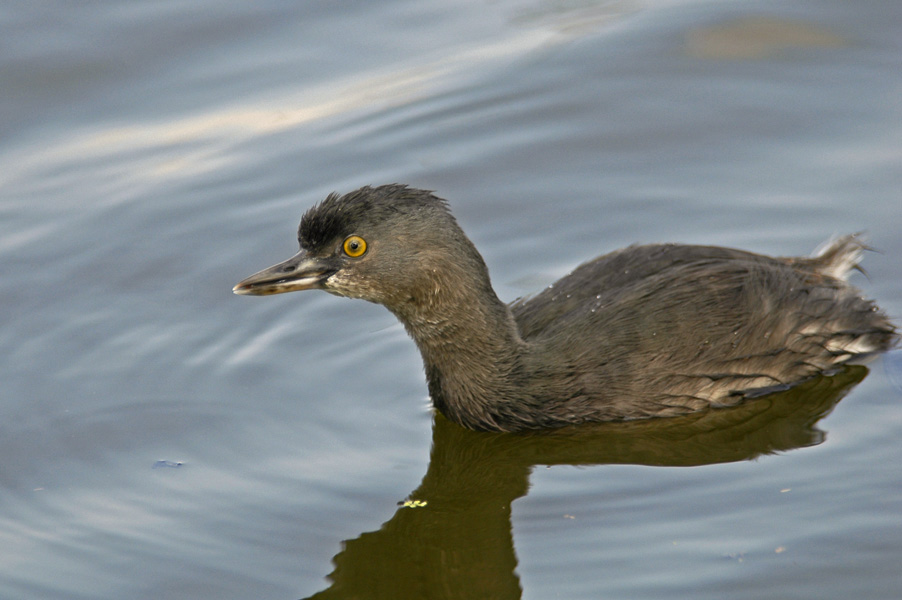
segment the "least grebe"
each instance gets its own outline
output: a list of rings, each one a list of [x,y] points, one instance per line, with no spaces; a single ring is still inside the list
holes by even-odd
[[[734,405],[746,397],[788,387],[862,356],[890,348],[897,340],[894,326],[878,307],[845,281],[865,248],[854,235],[833,240],[812,258],[775,258],[723,247],[668,244],[633,246],[588,261],[537,295],[506,305],[495,295],[484,260],[452,216],[445,201],[426,191],[393,184],[363,188],[342,196],[332,194],[304,214],[298,232],[300,251],[293,258],[248,277],[233,288],[236,294],[265,295],[311,289],[382,304],[400,319],[422,354],[432,402],[446,417],[470,429],[511,431],[561,426],[588,422],[678,415],[711,407]]]

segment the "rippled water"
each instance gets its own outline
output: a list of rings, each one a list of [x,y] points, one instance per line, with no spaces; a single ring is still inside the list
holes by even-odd
[[[399,324],[382,308],[314,293],[248,299],[229,292],[237,280],[294,252],[294,230],[302,210],[331,191],[396,181],[437,190],[483,252],[500,295],[509,300],[537,290],[585,259],[633,242],[672,241],[726,244],[774,254],[804,254],[834,233],[865,230],[876,249],[855,281],[896,317],[902,316],[902,4],[887,2],[557,2],[397,2],[374,3],[170,2],[21,3],[0,8],[0,308],[0,379],[0,597],[9,598],[492,598],[895,598],[902,583],[902,360],[897,353],[842,374],[733,410],[669,421],[604,426],[543,436],[476,435],[437,419],[429,411],[419,356]]]

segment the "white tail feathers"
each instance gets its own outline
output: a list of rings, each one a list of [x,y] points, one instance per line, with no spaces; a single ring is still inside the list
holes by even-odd
[[[845,281],[853,269],[861,270],[859,263],[865,250],[869,249],[862,239],[860,233],[856,233],[829,239],[818,247],[812,255],[812,261],[816,266],[817,271],[834,278]]]

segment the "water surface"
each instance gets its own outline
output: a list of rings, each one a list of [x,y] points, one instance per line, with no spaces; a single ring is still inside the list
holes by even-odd
[[[667,422],[615,425],[538,437],[473,434],[432,418],[419,357],[400,325],[381,307],[315,293],[259,298],[234,297],[229,290],[238,280],[295,252],[294,231],[302,211],[331,192],[396,181],[437,190],[484,254],[499,293],[506,301],[538,290],[584,260],[633,242],[669,241],[724,244],[775,254],[806,254],[832,234],[866,230],[875,248],[854,280],[896,317],[902,316],[902,40],[902,4],[881,2],[559,2],[425,3],[396,0],[382,3],[168,2],[23,4],[0,9],[0,263],[0,342],[6,350],[0,366],[0,596],[12,598],[250,598],[348,597],[556,598],[895,598],[902,583],[902,396],[898,355],[738,409]]]

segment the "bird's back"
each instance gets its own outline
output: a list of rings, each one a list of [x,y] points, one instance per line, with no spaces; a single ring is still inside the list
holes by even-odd
[[[590,406],[592,397],[609,399],[615,417],[619,397],[632,417],[676,414],[713,405],[733,404],[750,391],[782,388],[833,368],[858,356],[887,349],[896,341],[895,330],[885,315],[844,281],[849,271],[857,266],[863,247],[854,235],[838,239],[813,258],[776,258],[720,247],[680,245],[633,246],[589,261],[534,297],[511,305],[521,336],[558,362],[557,369],[573,373]]]

